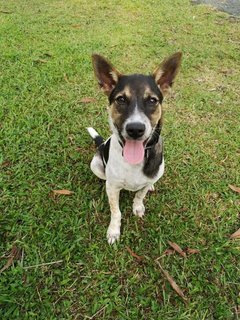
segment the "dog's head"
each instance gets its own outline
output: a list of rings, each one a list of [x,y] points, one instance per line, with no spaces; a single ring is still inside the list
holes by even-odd
[[[154,133],[161,120],[162,112],[162,104],[163,98],[172,85],[179,68],[182,54],[178,52],[163,61],[157,69],[150,75],[135,74],[131,75],[123,75],[114,68],[111,63],[101,56],[96,54],[93,55],[93,61],[94,71],[100,87],[108,97],[110,106],[109,109],[111,130],[118,135],[124,146],[123,155],[126,160],[133,164],[139,163],[143,160],[144,154],[144,148]]]

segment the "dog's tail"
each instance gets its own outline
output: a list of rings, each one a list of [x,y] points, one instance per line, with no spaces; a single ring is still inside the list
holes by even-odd
[[[93,128],[91,127],[89,127],[87,128],[88,132],[94,141],[97,147],[101,146],[104,142],[104,141],[103,137],[99,135],[97,131]]]

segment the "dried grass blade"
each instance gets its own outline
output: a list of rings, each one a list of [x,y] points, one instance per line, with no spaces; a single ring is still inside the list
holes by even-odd
[[[53,190],[53,194],[56,195],[70,195],[74,193],[73,191],[69,191],[69,190],[64,189],[62,190]]]

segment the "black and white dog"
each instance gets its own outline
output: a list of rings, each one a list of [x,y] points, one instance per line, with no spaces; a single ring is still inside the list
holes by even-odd
[[[121,215],[119,207],[119,198],[120,190],[124,189],[136,192],[133,203],[133,212],[136,216],[143,217],[145,210],[143,200],[149,190],[153,188],[154,183],[163,175],[164,171],[163,144],[161,136],[162,120],[162,106],[163,98],[172,85],[175,77],[179,69],[182,54],[179,52],[174,54],[162,62],[152,75],[144,75],[140,74],[124,75],[118,72],[106,59],[99,55],[93,54],[93,62],[94,70],[100,86],[109,99],[109,117],[112,134],[108,140],[104,141],[102,137],[92,128],[88,128],[89,133],[96,143],[98,150],[91,163],[91,169],[95,175],[101,179],[106,180],[106,190],[109,201],[111,213],[111,221],[107,233],[108,242],[112,244],[120,238]]]

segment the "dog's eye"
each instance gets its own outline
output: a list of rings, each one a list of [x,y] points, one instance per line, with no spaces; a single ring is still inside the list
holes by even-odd
[[[154,97],[149,97],[147,100],[148,103],[152,105],[156,105],[158,102],[158,100]]]
[[[126,98],[123,96],[118,96],[115,100],[119,105],[123,105],[126,104]]]

